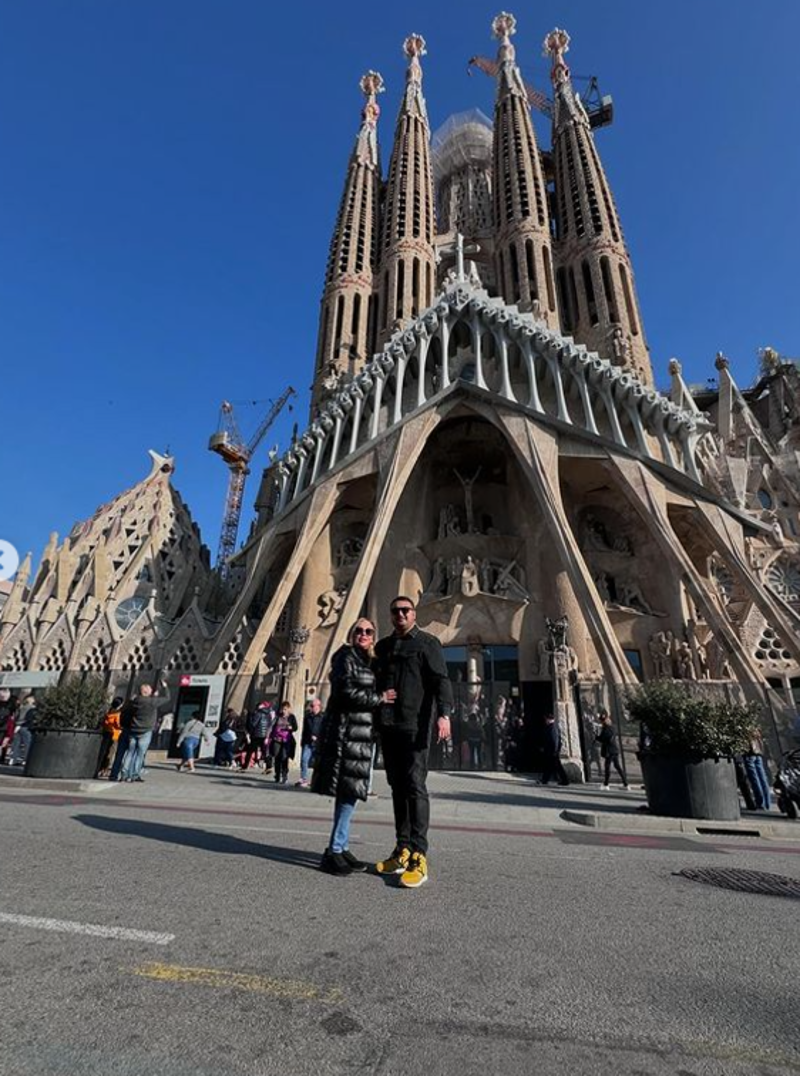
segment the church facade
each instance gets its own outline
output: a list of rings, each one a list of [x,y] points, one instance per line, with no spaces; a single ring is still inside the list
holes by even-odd
[[[191,540],[182,550],[185,585],[170,607],[175,640],[190,640],[198,670],[229,675],[227,703],[240,708],[279,683],[297,709],[310,691],[325,692],[329,660],[357,616],[367,614],[386,630],[391,597],[403,593],[418,602],[418,623],[441,640],[467,707],[489,691],[520,712],[559,715],[568,759],[581,776],[580,699],[617,707],[626,685],[662,675],[705,684],[711,690],[768,699],[777,737],[786,733],[800,692],[800,389],[797,366],[765,348],[758,384],[742,392],[720,354],[715,388],[692,391],[673,359],[669,393],[656,390],[631,260],[588,114],[565,62],[570,37],[558,28],[546,37],[553,88],[551,146],[539,147],[514,46],[515,19],[503,12],[491,26],[498,44],[494,117],[465,112],[431,137],[423,88],[424,39],[412,34],[404,44],[408,66],[385,179],[379,153],[381,75],[371,70],[360,80],[365,102],[347,170],[324,282],[309,423],[264,474],[256,505],[258,518],[221,591]],[[86,649],[112,622],[108,586],[78,606],[51,563],[54,583],[28,589],[24,571],[3,611],[0,666],[35,668],[61,636],[68,653],[62,667],[86,668]],[[83,618],[81,632],[63,627],[72,603]]]

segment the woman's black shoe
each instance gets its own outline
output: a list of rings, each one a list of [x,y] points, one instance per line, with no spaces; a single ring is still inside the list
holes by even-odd
[[[326,850],[321,859],[320,866],[321,870],[330,874],[343,876],[353,874],[353,869],[342,853],[337,853]]]
[[[366,863],[359,860],[351,853],[349,849],[345,849],[341,854],[341,856],[345,861],[352,872],[366,872],[370,866]]]

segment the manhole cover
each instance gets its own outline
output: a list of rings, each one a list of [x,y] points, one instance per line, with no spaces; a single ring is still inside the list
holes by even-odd
[[[740,869],[728,869],[700,868],[698,869],[686,869],[676,872],[677,876],[721,888],[742,892],[764,895],[772,895],[800,899],[800,880],[765,872]]]

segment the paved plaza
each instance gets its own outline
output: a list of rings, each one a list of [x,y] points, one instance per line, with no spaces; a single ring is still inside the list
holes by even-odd
[[[619,1073],[625,1076],[768,1074],[800,1071],[797,1029],[797,900],[716,889],[675,876],[679,870],[708,866],[766,871],[800,879],[800,825],[769,838],[722,832],[699,836],[641,828],[642,793],[604,792],[594,786],[543,789],[513,775],[435,774],[430,885],[406,892],[368,874],[336,879],[316,870],[329,830],[330,802],[293,787],[280,788],[264,777],[202,769],[192,777],[156,761],[142,786],[92,783],[81,793],[0,776],[0,974],[3,1020],[2,1076],[254,1076],[261,1074],[436,1074]],[[376,798],[356,811],[353,849],[366,859],[377,860],[392,847],[391,805],[380,774]],[[571,824],[560,817],[565,810],[603,818],[604,829]]]

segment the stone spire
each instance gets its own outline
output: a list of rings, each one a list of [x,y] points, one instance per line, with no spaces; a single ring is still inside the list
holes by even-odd
[[[336,389],[343,378],[358,372],[375,347],[375,319],[373,285],[378,249],[381,171],[377,133],[377,124],[380,113],[377,97],[384,89],[382,75],[369,70],[359,82],[366,100],[362,113],[362,122],[349,163],[335,228],[331,242],[321,307],[315,378],[312,393],[312,416],[323,398]]]
[[[636,296],[633,273],[614,200],[596,149],[589,119],[579,96],[575,93],[565,59],[570,40],[566,31],[556,28],[544,40],[545,55],[551,56],[554,101],[552,149],[555,170],[557,239],[557,277],[562,328],[578,341],[618,365],[628,367],[651,386],[653,375]]]
[[[494,117],[493,156],[493,194],[496,235],[495,261],[498,290],[506,302],[515,304],[523,311],[532,311],[550,326],[557,326],[556,303],[550,243],[549,216],[546,187],[540,154],[531,118],[526,87],[516,62],[515,51],[510,39],[516,31],[516,21],[513,15],[503,12],[493,20],[492,33],[499,40],[497,86]]]
[[[19,567],[15,576],[11,591],[5,603],[0,611],[0,637],[5,633],[6,629],[18,623],[23,614],[29,579],[31,574],[32,560],[32,553],[28,552]]]
[[[409,61],[404,94],[397,120],[384,204],[379,283],[378,348],[398,328],[406,324],[432,303],[435,274],[435,257],[433,243],[435,226],[432,177],[430,157],[430,132],[426,106],[422,90],[422,69],[419,58],[426,54],[425,41],[420,35],[412,34],[404,41],[403,50]]]

